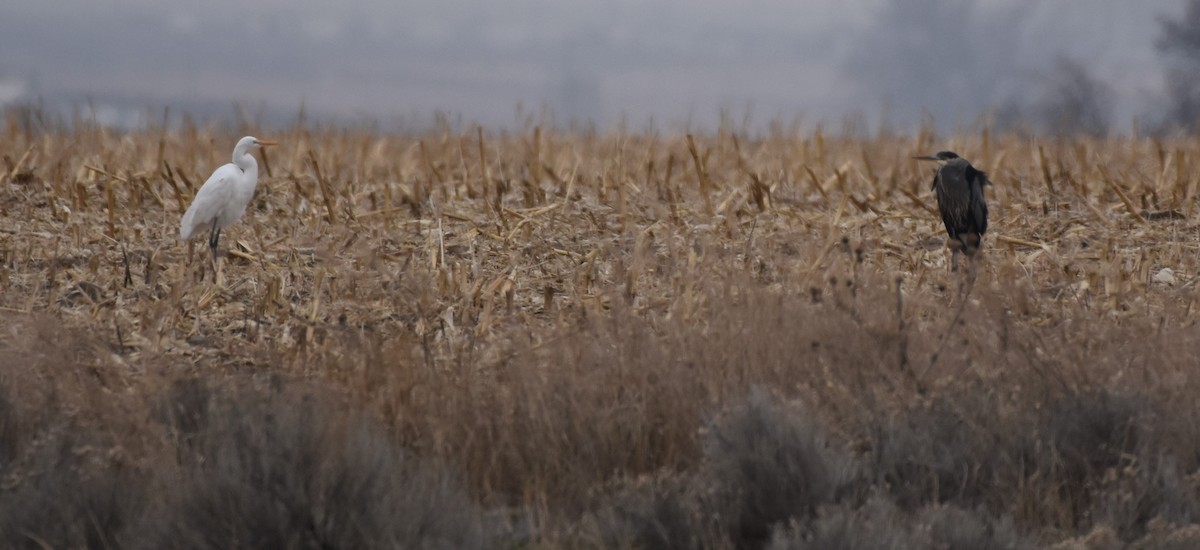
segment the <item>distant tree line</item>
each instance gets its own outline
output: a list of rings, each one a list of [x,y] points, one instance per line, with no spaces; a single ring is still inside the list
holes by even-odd
[[[1009,105],[998,110],[998,123],[1012,123],[1013,114],[1025,122],[1030,118],[1039,121],[1039,130],[1046,133],[1067,134],[1105,135],[1110,127],[1115,94],[1111,87],[1097,78],[1079,61],[1061,57],[1045,80],[1042,94],[1027,111]],[[1160,33],[1155,45],[1165,65],[1165,109],[1157,120],[1151,120],[1149,130],[1157,132],[1196,132],[1200,127],[1200,0],[1187,0],[1181,17],[1163,16],[1159,17]]]
[[[1046,75],[1040,78],[1041,92],[1031,101],[1008,99],[992,112],[992,122],[997,129],[1005,131],[1029,132],[1034,131],[1045,134],[1102,136],[1107,134],[1111,125],[1112,111],[1115,100],[1115,93],[1109,85],[1094,76],[1083,63],[1068,57],[1060,57]]]
[[[1164,129],[1194,132],[1200,127],[1200,0],[1187,0],[1184,12],[1179,18],[1160,17],[1161,33],[1155,45],[1166,63],[1166,91],[1168,103],[1168,110],[1164,124]]]
[[[976,0],[898,0],[884,4],[873,24],[849,55],[847,69],[864,94],[862,99],[887,97],[886,117],[897,115],[898,120],[883,120],[880,127],[914,124],[919,113],[928,118],[927,105],[937,104],[936,116],[942,123],[958,123],[984,112],[994,130],[1058,135],[1105,135],[1113,128],[1117,91],[1081,59],[1063,56],[1031,75],[1020,57],[1022,29],[1028,27],[1037,6],[1034,0],[1021,0],[1001,5],[986,5]],[[1200,0],[1185,0],[1182,13],[1159,16],[1159,32],[1154,43],[1163,66],[1164,91],[1140,117],[1139,128],[1152,133],[1179,132],[1200,133]]]

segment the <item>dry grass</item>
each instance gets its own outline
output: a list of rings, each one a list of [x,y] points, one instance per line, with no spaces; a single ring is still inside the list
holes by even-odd
[[[1138,138],[1030,142],[1007,136],[839,138],[821,133],[670,135],[561,133],[535,128],[509,135],[443,130],[412,136],[301,127],[276,135],[258,192],[243,221],[226,232],[220,278],[200,280],[208,251],[177,241],[177,221],[198,186],[227,156],[239,134],[201,127],[123,134],[79,122],[70,130],[25,111],[9,111],[0,139],[0,347],[0,495],[0,531],[31,546],[224,547],[244,545],[393,547],[540,546],[855,548],[865,533],[891,533],[899,549],[941,543],[996,548],[1097,542],[1179,540],[1200,517],[1195,305],[1200,239],[1195,215],[1200,141]],[[908,156],[946,148],[956,150],[990,173],[993,221],[973,280],[949,271],[927,170]]]

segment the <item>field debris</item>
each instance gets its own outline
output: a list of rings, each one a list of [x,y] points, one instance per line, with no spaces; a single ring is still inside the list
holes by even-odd
[[[174,536],[272,534],[263,546],[586,547],[802,548],[813,541],[896,540],[921,545],[1022,548],[1194,539],[1200,461],[1195,275],[1200,272],[1200,227],[1193,214],[1200,153],[1194,140],[1172,137],[1037,141],[1005,134],[851,137],[778,125],[758,135],[727,127],[708,133],[584,132],[535,123],[504,133],[445,122],[417,135],[303,126],[280,131],[247,213],[222,241],[217,278],[199,278],[209,259],[178,239],[180,213],[240,131],[199,123],[122,133],[82,119],[60,123],[11,109],[0,132],[0,296],[0,540],[15,532],[42,547],[161,547]],[[990,225],[979,254],[954,273],[930,185],[933,172],[908,157],[945,143],[989,173]]]

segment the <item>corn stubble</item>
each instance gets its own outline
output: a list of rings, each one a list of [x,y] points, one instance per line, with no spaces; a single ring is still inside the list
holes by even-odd
[[[841,138],[777,128],[754,138],[733,128],[697,135],[594,134],[534,128],[510,134],[442,128],[415,136],[300,127],[283,132],[243,223],[231,229],[217,282],[198,277],[207,264],[175,238],[179,214],[235,136],[206,126],[121,134],[77,120],[69,128],[32,111],[9,110],[0,142],[0,347],[0,534],[30,547],[503,547],[872,548],[883,538],[896,548],[1100,548],[1123,541],[1151,547],[1196,542],[1200,448],[1195,302],[1200,242],[1195,209],[1200,148],[1195,140],[1128,138],[1039,141],[1007,136]],[[951,273],[926,169],[907,157],[942,145],[962,152],[991,176],[992,229],[970,274]]]

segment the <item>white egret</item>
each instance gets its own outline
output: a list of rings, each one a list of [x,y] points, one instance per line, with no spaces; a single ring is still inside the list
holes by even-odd
[[[197,234],[209,233],[209,246],[212,254],[211,262],[215,274],[216,251],[221,230],[235,223],[243,214],[256,189],[258,177],[258,166],[254,157],[250,154],[250,150],[276,144],[275,142],[247,136],[240,139],[233,150],[232,162],[219,167],[201,187],[181,220],[180,238],[186,240]]]

